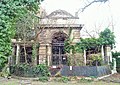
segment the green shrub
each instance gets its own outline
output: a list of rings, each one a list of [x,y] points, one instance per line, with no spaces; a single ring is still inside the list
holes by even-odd
[[[50,72],[49,71],[48,66],[44,65],[45,64],[40,64],[36,66],[33,66],[25,64],[19,64],[17,65],[11,66],[10,69],[10,73],[16,75],[16,76],[29,77],[37,77],[46,76],[50,76]]]
[[[116,69],[119,74],[120,72],[120,58],[116,58],[116,62],[117,68]]]
[[[60,79],[60,81],[65,83],[69,81],[70,79],[68,77],[62,76]]]
[[[50,72],[49,71],[48,66],[47,66],[44,64],[39,64],[38,66],[37,64],[36,71],[35,72],[39,73],[37,72],[41,71],[41,76],[50,76]]]
[[[92,82],[94,80],[90,79],[88,79],[82,78],[78,81],[84,83]]]
[[[39,81],[40,81],[44,82],[49,80],[50,79],[46,76],[42,76],[44,77],[39,77]]]

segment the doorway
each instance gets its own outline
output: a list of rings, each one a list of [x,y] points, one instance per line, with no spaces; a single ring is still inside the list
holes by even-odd
[[[60,64],[65,65],[67,64],[67,57],[64,50],[64,43],[67,37],[68,36],[64,33],[62,32],[58,32],[54,34],[52,40],[52,65],[62,65]]]

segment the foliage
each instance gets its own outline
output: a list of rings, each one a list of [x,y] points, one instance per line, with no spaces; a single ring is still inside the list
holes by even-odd
[[[109,45],[113,48],[114,43],[115,45],[115,38],[114,33],[109,30],[111,29],[106,28],[105,30],[100,33],[100,39],[99,37],[101,45],[106,45],[104,46]]]
[[[92,79],[90,79],[82,78],[78,81],[84,83],[88,83],[89,81],[89,83],[93,81]]]
[[[110,62],[109,61],[110,67],[110,69],[113,69],[114,65],[114,62]],[[113,61],[113,59],[111,60]]]
[[[11,69],[10,68],[10,73],[17,76],[28,77],[41,77],[46,76],[46,77],[50,76],[50,73],[47,66],[43,64],[40,64],[36,66],[32,66],[28,64],[18,64],[10,67]]]
[[[70,80],[69,77],[62,76],[60,79],[60,81],[66,83]]]
[[[91,54],[90,57],[93,61],[96,60],[101,61],[102,59],[100,54]]]
[[[99,39],[97,38],[84,38],[86,39],[81,38],[79,44],[78,42],[78,46],[82,49],[89,49],[94,48],[92,49],[97,48],[101,45],[100,44]]]
[[[35,60],[36,57],[37,59],[38,52],[37,54],[38,50],[38,46],[37,48],[38,44],[36,42],[34,43],[32,49],[33,47],[32,52],[32,58],[33,64],[34,63],[36,62],[34,61],[33,60]]]
[[[37,72],[41,71],[42,76],[50,76],[50,73],[48,69],[48,68],[49,67],[44,64],[41,64],[37,65],[37,70],[35,71],[39,71]]]
[[[26,56],[27,58],[26,45],[25,47],[26,42],[34,39],[35,35],[35,28],[38,23],[38,18],[31,13],[27,13],[23,16],[18,20],[17,19],[16,26],[16,31],[15,29],[16,33],[15,38],[17,39],[21,39],[22,43],[23,41],[24,47],[24,51],[25,61],[27,64],[27,60]],[[35,42],[34,41],[33,48],[33,54],[32,52],[34,59],[37,55],[37,48],[35,47],[37,43]]]
[[[39,7],[39,5],[41,1],[39,0],[1,0],[0,3],[0,10],[1,8],[0,13],[0,47],[1,45],[0,50],[0,67],[6,66],[5,65],[6,61],[7,63],[7,58],[11,53],[11,38],[14,37],[15,33],[15,24],[17,19],[18,21],[19,17],[23,16],[27,13],[29,12],[36,13]]]
[[[116,63],[117,67],[116,65],[117,69],[117,72],[120,73],[120,58],[117,56],[120,56],[120,52],[115,51],[117,52],[112,52],[112,57],[116,59]],[[110,62],[111,67],[113,68],[114,62]]]
[[[46,76],[42,76],[44,77],[39,77],[39,81],[45,82],[49,80],[50,79]]]
[[[0,76],[5,77],[6,77],[10,76],[9,67],[7,64],[2,70],[1,75]]]
[[[118,58],[119,55],[120,57],[120,52],[115,51],[117,52],[112,52],[112,57],[114,58]]]
[[[71,63],[71,60],[74,60],[75,63],[75,59],[76,59],[74,55],[74,54],[79,53],[83,53],[84,50],[89,51],[89,50],[93,50],[93,53],[99,53],[102,45],[104,46],[104,47],[108,45],[112,47],[113,47],[113,46],[115,43],[115,38],[114,40],[115,37],[113,33],[114,32],[109,31],[111,30],[107,28],[105,30],[100,33],[99,38],[93,38],[95,37],[91,38],[87,38],[83,39],[82,37],[80,40],[81,41],[75,44],[73,44],[73,39],[75,38],[71,39],[70,36],[72,30],[70,29],[69,37],[65,42],[65,52],[71,55],[70,56],[69,58],[71,58],[67,61],[70,61],[67,63]],[[99,62],[100,63],[102,59],[100,58],[102,57],[96,56],[94,57],[98,59],[93,59],[94,63],[98,63]]]
[[[68,36],[69,35],[68,39],[64,42],[64,49],[66,53],[67,53],[69,57],[68,58],[67,64],[69,65],[73,65],[73,64],[75,65],[79,62],[75,61],[78,59],[75,58],[75,54],[78,53],[82,53],[82,49],[79,48],[77,44],[73,44],[73,42],[74,38],[71,38],[71,36],[72,28],[70,28],[69,32]]]
[[[105,45],[110,45],[112,48],[115,43],[115,37],[113,33],[114,32],[109,31],[111,30],[107,28],[105,30],[101,32],[99,38],[84,38],[86,39],[81,38],[79,43],[78,43],[74,45],[72,45],[72,43],[73,39],[68,39],[65,43],[65,45],[66,49],[65,47],[66,52],[70,53],[70,49],[74,50],[72,51],[75,52],[79,52],[77,53],[82,52],[84,51],[82,50],[96,49],[94,50],[99,51],[101,46],[102,45],[107,46]]]
[[[102,58],[100,54],[90,54],[90,60],[92,60],[92,65],[94,66],[98,66],[102,64]]]
[[[37,26],[39,22],[38,21],[39,19],[32,13],[26,13],[25,15],[19,18],[19,20],[17,20],[16,24],[16,28],[15,32],[16,30],[15,34],[16,32],[15,38],[18,39],[22,39],[23,42],[24,40],[27,41],[29,41],[33,39],[34,39],[35,34],[35,30],[36,24]]]
[[[118,69],[116,69],[119,74],[120,72],[120,58],[116,58],[116,66],[117,64],[116,68]]]
[[[74,45],[72,45],[73,39],[70,38],[72,32],[72,28],[69,28],[68,40],[67,38],[64,43],[65,45],[64,44],[64,49],[66,53],[70,53],[70,50],[73,49],[74,49]]]

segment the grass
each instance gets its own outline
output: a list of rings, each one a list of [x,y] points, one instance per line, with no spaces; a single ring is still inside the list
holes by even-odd
[[[95,82],[96,81],[92,82],[79,82],[79,83],[75,81],[72,81],[65,83],[53,81],[49,82],[44,82],[36,81],[32,81],[32,85],[120,85],[120,84],[116,83],[109,82],[109,83],[101,81],[97,81]],[[9,79],[11,80],[6,80],[0,81],[0,85],[20,85],[20,80],[14,79]]]

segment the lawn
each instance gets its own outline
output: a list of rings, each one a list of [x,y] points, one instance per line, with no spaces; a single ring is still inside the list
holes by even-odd
[[[119,83],[115,83],[109,82],[109,83],[101,81],[97,81],[95,82],[96,81],[92,82],[78,82],[80,83],[73,81],[65,83],[52,81],[50,82],[46,82],[34,81],[30,81],[33,83],[30,85],[120,85]],[[15,79],[11,79],[7,80],[9,79],[3,79],[5,80],[0,80],[0,85],[20,85],[21,80]]]

